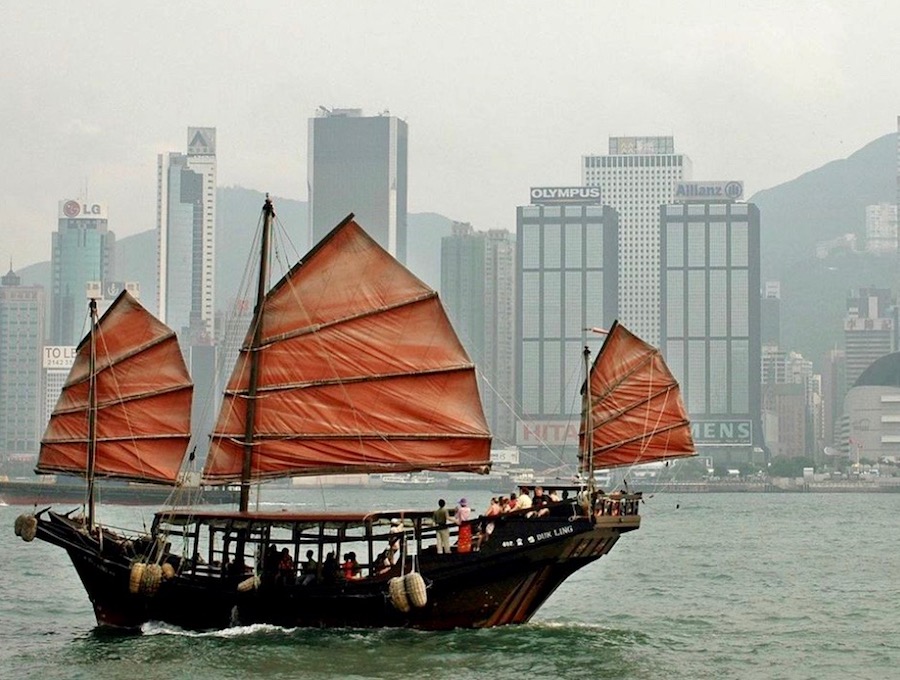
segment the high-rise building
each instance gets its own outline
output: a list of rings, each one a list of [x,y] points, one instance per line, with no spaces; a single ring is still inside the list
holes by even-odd
[[[852,388],[857,379],[873,362],[897,349],[897,304],[890,289],[864,288],[852,292],[847,300],[847,315],[844,321],[844,331],[846,383],[847,390]]]
[[[87,297],[87,284],[92,281],[104,281],[114,277],[114,233],[108,229],[108,216],[106,204],[80,200],[61,200],[59,204],[58,221],[58,230],[52,234],[50,342],[54,345],[77,345],[89,329]]]
[[[898,216],[897,203],[881,203],[873,205],[866,206],[865,251],[877,254],[896,253],[898,249]]]
[[[622,321],[641,338],[654,345],[659,345],[660,282],[659,277],[659,205],[670,203],[675,197],[673,192],[676,182],[691,179],[691,161],[686,155],[675,152],[673,137],[609,137],[609,155],[588,155],[582,157],[582,184],[601,187],[605,204],[613,207],[619,213],[619,312]]]
[[[761,339],[763,347],[779,348],[781,344],[780,331],[781,290],[779,281],[766,281],[763,292],[761,303]]]
[[[171,152],[158,155],[157,172],[158,306],[159,317],[178,333],[182,341],[205,343],[214,338],[215,298],[216,147],[216,128],[188,127],[187,153]]]
[[[822,379],[823,413],[823,427],[824,443],[833,447],[840,443],[840,426],[844,400],[847,390],[845,370],[845,350],[833,349],[826,352],[823,358]]]
[[[684,196],[684,202],[666,204],[659,210],[661,257],[661,348],[674,375],[679,381],[693,426],[696,445],[717,461],[739,463],[764,449],[760,430],[760,374],[761,358],[760,299],[760,214],[756,205],[732,201],[741,197],[744,190],[740,182],[687,182],[676,185],[674,194]]]
[[[452,235],[441,240],[441,296],[456,331],[477,368],[480,392],[486,416],[497,447],[515,444],[514,380],[515,240],[507,230],[475,231],[470,224],[454,223]]]
[[[11,269],[0,281],[0,453],[5,464],[11,456],[36,456],[44,423],[41,420],[41,349],[44,337],[45,299],[44,289],[39,286],[22,286],[20,277]]]
[[[327,109],[321,106],[315,117],[308,121],[308,184],[310,239],[312,244],[317,243],[350,213],[354,213],[359,224],[382,246],[400,261],[405,263],[407,242],[407,162],[408,128],[406,122],[386,112],[377,116],[363,116],[360,109]]]
[[[533,464],[560,465],[563,448],[571,451],[565,462],[574,462],[581,407],[579,392],[584,378],[583,347],[590,347],[594,357],[604,338],[588,330],[595,327],[609,327],[618,316],[618,215],[614,209],[601,203],[600,189],[594,187],[540,187],[531,189],[532,204],[517,207],[516,397],[520,418],[516,440],[527,461],[533,455]],[[544,458],[549,449],[556,452],[556,457]]]

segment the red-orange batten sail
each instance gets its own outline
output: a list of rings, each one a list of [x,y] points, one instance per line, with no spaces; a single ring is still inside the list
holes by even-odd
[[[97,447],[95,470],[96,476],[175,484],[190,438],[190,417],[193,386],[173,331],[148,312],[128,292],[122,292],[98,322],[96,335]],[[90,344],[87,337],[78,347],[75,361],[42,439],[37,471],[43,473],[63,472],[84,475],[87,467]]]
[[[595,360],[590,373],[590,419],[594,468],[608,468],[690,456],[695,454],[690,425],[678,384],[658,350],[631,333],[621,325],[615,323]],[[585,454],[587,447],[586,419],[584,415],[579,435],[582,469],[586,471],[589,467]]]
[[[263,302],[260,347],[251,350],[252,331],[248,334],[236,367],[227,386],[203,476],[208,483],[238,482],[241,475],[249,386],[249,355],[258,351],[259,361],[251,473],[253,479],[345,472],[413,471],[427,469],[483,472],[489,464],[490,436],[478,394],[474,368],[451,326],[435,292],[409,272],[374,241],[351,219],[339,226],[270,291]]]

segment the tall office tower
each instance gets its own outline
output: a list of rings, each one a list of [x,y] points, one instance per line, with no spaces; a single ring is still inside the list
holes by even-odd
[[[761,303],[761,340],[763,347],[776,348],[780,347],[780,310],[781,296],[780,281],[766,281],[764,288]]]
[[[113,232],[108,230],[107,204],[76,200],[61,200],[59,204],[58,221],[58,231],[52,234],[50,342],[54,345],[77,345],[89,329],[86,285],[91,281],[104,281],[113,277],[115,236]]]
[[[521,419],[517,428],[517,442],[526,461],[547,467],[574,462],[581,409],[580,387],[584,379],[583,347],[590,346],[594,358],[604,338],[587,330],[594,327],[608,328],[618,316],[618,215],[614,209],[601,203],[600,189],[593,187],[538,187],[531,190],[531,205],[517,207],[516,361],[515,370],[517,408]]]
[[[840,441],[839,430],[845,396],[847,392],[845,354],[844,350],[833,349],[827,351],[823,359],[822,380],[823,410],[823,431],[826,444],[835,447]]]
[[[845,359],[846,365],[846,390],[852,388],[858,377],[876,360],[887,354],[896,351],[897,304],[890,289],[864,288],[857,291],[852,291],[847,300],[847,315],[844,321]]]
[[[582,184],[601,187],[604,203],[613,207],[619,213],[619,309],[622,321],[647,342],[657,346],[660,340],[659,329],[660,290],[659,271],[659,206],[673,201],[673,188],[677,182],[691,179],[691,161],[686,155],[675,153],[673,137],[609,137],[609,155],[590,155],[582,157]]]
[[[661,346],[668,363],[679,383],[694,427],[695,442],[706,454],[721,462],[744,462],[763,449],[760,428],[760,368],[761,364],[760,293],[760,215],[756,205],[733,201],[744,194],[741,182],[683,182],[675,186],[675,195],[683,197],[681,203],[671,203],[660,208],[661,282]]]
[[[406,262],[407,234],[407,163],[408,129],[406,122],[386,112],[377,116],[363,116],[361,109],[328,109],[320,107],[316,116],[308,121],[308,179],[310,243],[316,244],[350,213],[354,213],[359,224],[382,246],[401,262]]]
[[[158,309],[160,318],[178,333],[183,342],[206,344],[214,337],[215,288],[216,160],[216,128],[188,127],[187,153],[173,152],[158,155],[157,182]]]
[[[441,240],[441,296],[456,331],[477,367],[480,393],[486,416],[497,447],[515,445],[514,380],[515,240],[507,230],[476,232],[470,224],[454,223],[452,235]]]
[[[44,335],[45,301],[44,289],[39,286],[22,286],[20,277],[11,269],[0,280],[0,453],[7,464],[11,455],[36,456],[44,423],[41,420],[41,351]]]
[[[866,206],[865,251],[877,254],[894,253],[898,252],[898,218],[897,203],[881,203],[873,205]]]

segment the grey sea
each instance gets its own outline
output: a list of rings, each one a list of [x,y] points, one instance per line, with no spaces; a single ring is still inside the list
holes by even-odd
[[[96,629],[90,605],[65,553],[38,541],[26,545],[11,529],[21,507],[0,507],[0,678],[88,678],[96,680],[127,678],[390,678],[666,678],[875,679],[900,677],[900,494],[657,494],[645,498],[642,529],[624,536],[611,553],[566,581],[528,625],[487,630],[428,633],[406,630],[307,630],[257,626],[200,634],[149,623],[140,635],[112,635]],[[486,508],[489,492],[334,490],[266,490],[265,502],[297,509],[432,507],[440,494],[452,501],[465,494],[479,511]],[[138,529],[152,521],[152,509],[105,507],[100,512],[105,523]]]

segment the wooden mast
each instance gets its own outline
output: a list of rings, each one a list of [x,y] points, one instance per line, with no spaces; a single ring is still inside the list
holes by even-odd
[[[585,438],[584,454],[587,458],[588,486],[589,498],[593,499],[593,495],[595,490],[593,448],[592,413],[591,388],[590,359],[590,349],[585,345],[583,352],[585,375],[585,385],[583,405],[583,411]]]
[[[274,207],[267,193],[263,209],[263,226],[257,295],[253,321],[253,334],[249,350],[250,359],[247,412],[246,416],[239,510],[245,513],[248,509],[251,478],[255,424],[256,400],[259,372],[259,348],[262,332],[263,305],[267,291],[270,234],[274,215]]]
[[[96,299],[91,298],[89,302],[90,318],[89,351],[88,438],[87,463],[87,492],[88,528],[91,532],[95,525],[95,495],[94,491],[97,442],[96,424],[98,397],[97,399],[96,352],[97,308]]]

